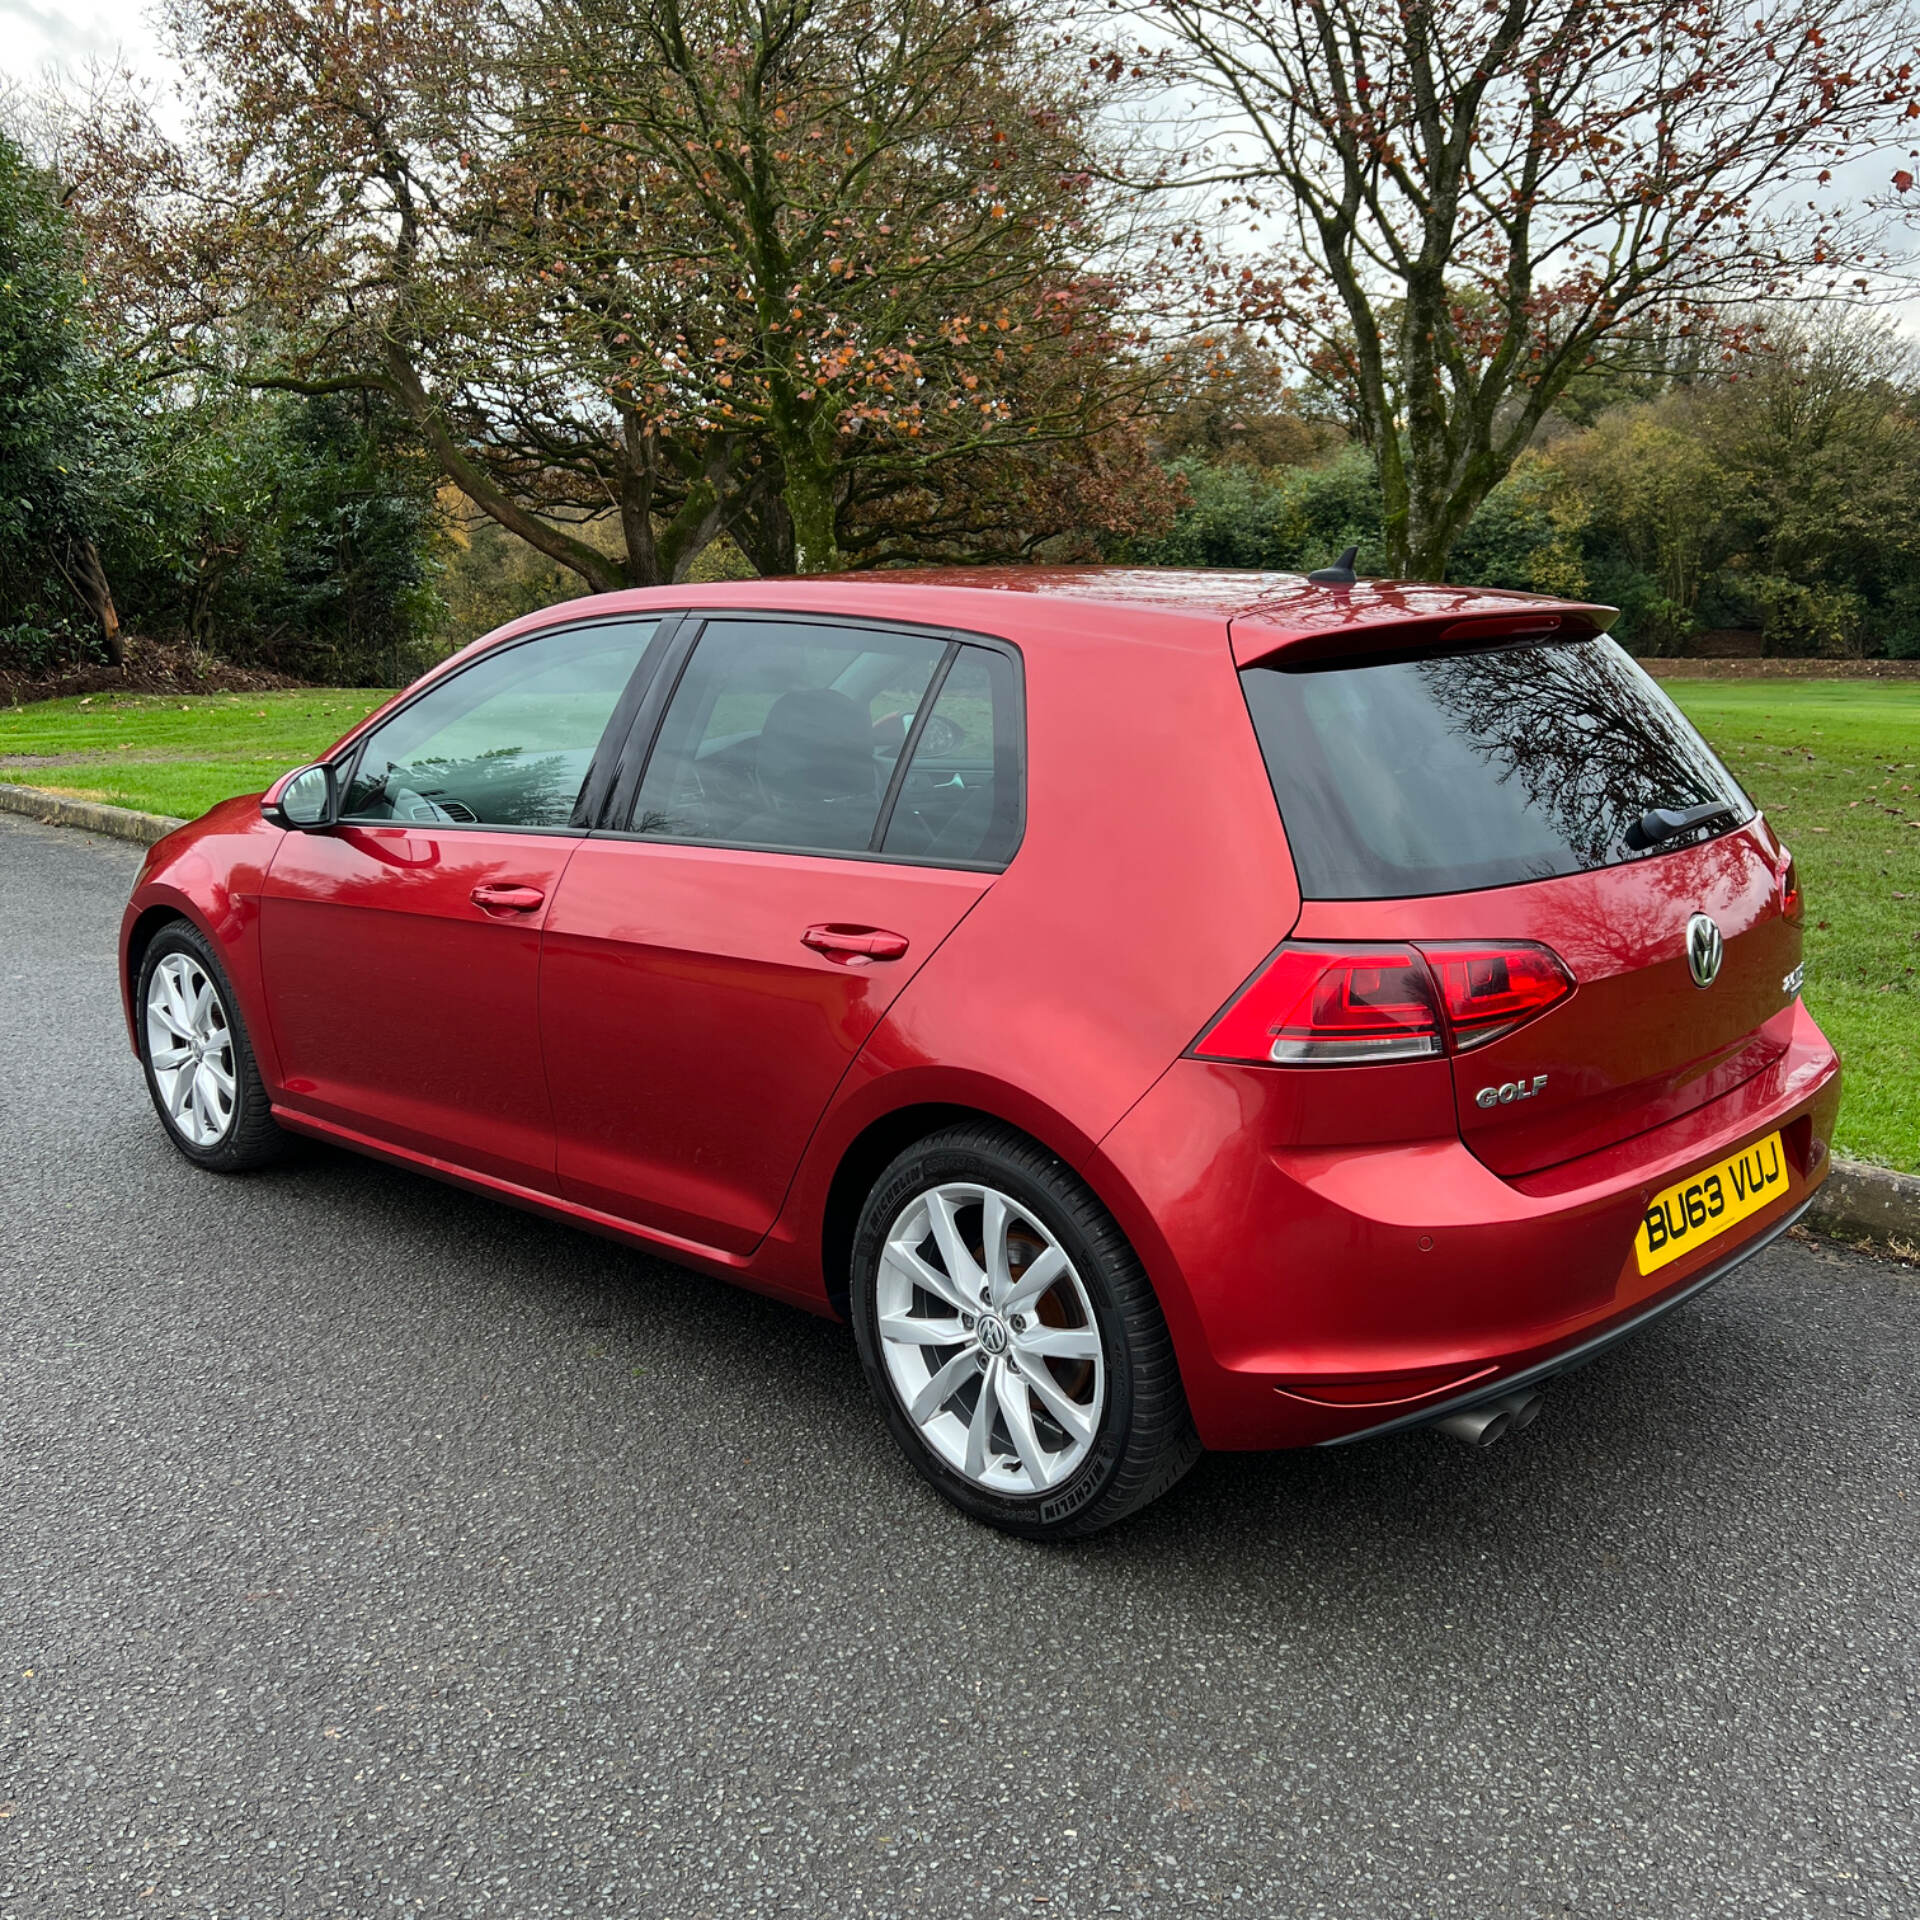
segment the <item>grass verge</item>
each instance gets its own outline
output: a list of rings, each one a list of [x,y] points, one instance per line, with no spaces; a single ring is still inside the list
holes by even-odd
[[[262,790],[287,769],[315,756],[390,695],[375,689],[329,689],[205,696],[99,695],[0,708],[0,779],[136,809],[191,818],[232,794]]]
[[[1794,852],[1807,902],[1807,1003],[1842,1053],[1847,1081],[1835,1150],[1907,1172],[1920,1171],[1920,823],[1920,683],[1779,680],[1745,682],[1667,681],[1664,688],[1712,742]]]

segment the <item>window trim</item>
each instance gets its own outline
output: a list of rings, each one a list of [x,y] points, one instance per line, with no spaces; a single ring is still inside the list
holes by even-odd
[[[684,609],[672,637],[677,658],[664,660],[636,711],[632,732],[620,753],[620,775],[591,837],[644,844],[834,859],[940,870],[997,874],[1005,871],[1023,846],[1027,820],[1027,712],[1024,658],[1019,647],[1000,637],[938,624],[784,609],[729,606]],[[883,800],[878,831],[888,829],[910,756],[942,686],[962,647],[979,647],[1000,654],[1010,664],[1012,701],[1008,724],[1016,751],[1018,796],[1012,840],[1004,860],[976,861],[875,851],[812,847],[640,833],[630,826],[647,771],[658,748],[665,718],[698,644],[711,627],[731,622],[768,622],[946,641],[947,647],[930,680]],[[644,738],[644,752],[632,750]]]
[[[529,644],[604,627],[631,627],[653,619],[654,627],[596,742],[572,817],[563,825],[535,826],[473,821],[424,822],[369,819],[342,813],[333,825],[366,828],[396,827],[416,830],[428,825],[438,832],[455,831],[584,838],[592,829],[592,818],[581,821],[582,801],[593,795],[590,815],[604,808],[606,783],[599,778],[611,747],[623,738],[684,617],[677,609],[656,614],[615,614],[543,625],[480,653],[453,672],[437,676],[412,689],[354,738],[347,753],[334,763],[343,805],[370,741],[413,706],[459,680],[474,669]]]

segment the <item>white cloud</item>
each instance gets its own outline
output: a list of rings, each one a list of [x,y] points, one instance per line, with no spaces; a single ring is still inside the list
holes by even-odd
[[[148,21],[144,0],[0,0],[0,78],[34,83],[51,67],[78,71],[95,62],[123,61],[137,72],[158,76],[165,64]]]

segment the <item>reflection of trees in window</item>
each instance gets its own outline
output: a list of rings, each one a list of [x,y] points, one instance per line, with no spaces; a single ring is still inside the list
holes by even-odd
[[[1704,753],[1681,716],[1641,684],[1634,668],[1604,641],[1461,656],[1421,663],[1417,670],[1436,705],[1453,719],[1456,735],[1491,764],[1502,783],[1516,782],[1531,806],[1544,810],[1584,866],[1597,866],[1616,856],[1626,826],[1651,806],[1683,807],[1711,799],[1741,799]]]
[[[533,757],[518,749],[495,749],[465,761],[434,760],[389,770],[389,795],[395,780],[451,812],[456,807],[480,823],[524,826],[563,825],[569,820],[580,783],[576,754],[550,753]]]

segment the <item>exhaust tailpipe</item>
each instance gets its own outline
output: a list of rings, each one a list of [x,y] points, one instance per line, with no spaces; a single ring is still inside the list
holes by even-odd
[[[1509,1434],[1524,1431],[1538,1416],[1544,1402],[1544,1395],[1535,1389],[1512,1394],[1442,1418],[1431,1423],[1433,1428],[1479,1448],[1492,1446]]]
[[[1491,1446],[1504,1437],[1512,1426],[1512,1415],[1506,1407],[1498,1403],[1487,1403],[1475,1408],[1444,1417],[1431,1423],[1436,1431],[1446,1433],[1472,1446],[1483,1448]]]
[[[1530,1390],[1505,1397],[1494,1404],[1508,1413],[1510,1420],[1508,1431],[1517,1434],[1533,1424],[1544,1406],[1544,1394],[1538,1390]]]

